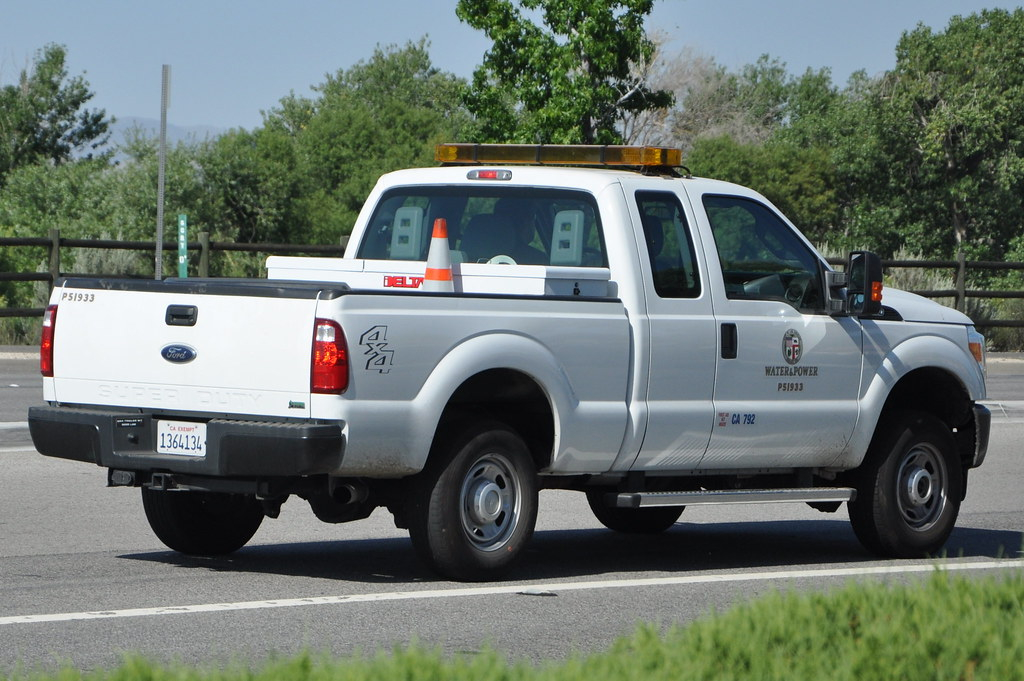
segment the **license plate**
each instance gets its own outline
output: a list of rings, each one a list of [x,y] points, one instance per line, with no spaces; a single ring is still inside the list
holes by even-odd
[[[157,453],[194,457],[205,457],[206,451],[207,427],[205,423],[182,422],[176,421],[157,421]]]

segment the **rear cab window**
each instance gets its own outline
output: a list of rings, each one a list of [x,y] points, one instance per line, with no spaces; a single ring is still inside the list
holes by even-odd
[[[587,267],[607,267],[607,258],[596,202],[588,192],[558,189],[456,186],[408,186],[392,188],[383,194],[372,215],[357,256],[364,259],[426,261],[435,219],[445,218],[452,262]]]

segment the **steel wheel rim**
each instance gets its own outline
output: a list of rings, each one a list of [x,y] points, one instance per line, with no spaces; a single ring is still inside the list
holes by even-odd
[[[933,446],[926,444],[919,444],[905,454],[899,465],[897,476],[897,497],[899,510],[902,517],[909,527],[918,531],[929,530],[937,521],[947,505],[948,474],[943,457]]]
[[[522,487],[518,473],[508,458],[499,454],[489,454],[481,457],[468,469],[462,484],[460,496],[460,517],[463,532],[476,548],[483,551],[494,551],[504,546],[512,535],[519,523],[522,501]]]

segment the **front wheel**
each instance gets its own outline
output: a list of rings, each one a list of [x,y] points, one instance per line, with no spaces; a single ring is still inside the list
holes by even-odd
[[[935,417],[927,413],[906,411],[894,414],[880,422],[864,463],[854,475],[857,496],[849,504],[849,512],[854,531],[864,546],[881,555],[891,557],[921,557],[935,553],[944,545],[954,527],[962,497],[963,481],[962,470],[955,442],[949,429]]]
[[[263,506],[251,495],[175,490],[171,491],[142,487],[143,506],[151,528],[160,540],[171,549],[188,555],[211,556],[232,553],[246,544],[259,528],[264,517]]]
[[[428,468],[414,480],[409,511],[410,536],[419,555],[439,573],[450,578],[462,580],[480,580],[490,578],[509,566],[520,554],[533,533],[537,515],[538,489],[534,464],[529,451],[519,435],[502,424],[491,422],[457,430],[446,437],[442,436],[433,450]]]

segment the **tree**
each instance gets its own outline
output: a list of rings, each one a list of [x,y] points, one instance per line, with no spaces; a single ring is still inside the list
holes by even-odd
[[[886,157],[888,195],[874,198],[894,208],[900,217],[902,240],[927,255],[949,257],[960,251],[973,258],[994,259],[1002,257],[1011,238],[1019,234],[1024,223],[1024,83],[1024,9],[988,10],[965,17],[955,16],[944,32],[935,33],[923,24],[903,35],[897,47],[897,67],[882,80],[874,110],[877,134]]]
[[[651,62],[654,46],[643,30],[644,17],[650,13],[654,0],[459,0],[456,10],[459,19],[486,34],[494,43],[474,74],[472,87],[466,98],[467,106],[479,119],[483,141],[565,143],[621,143],[622,135],[617,126],[625,114],[669,106],[672,97],[668,91],[650,89],[635,65]],[[543,25],[536,24],[531,17],[537,17]]]
[[[687,50],[681,53],[666,70],[671,74],[663,83],[676,93],[676,104],[667,115],[668,125],[675,142],[687,151],[700,138],[714,138],[726,135],[743,144],[760,144],[796,125],[800,119],[830,108],[836,97],[828,68],[816,71],[810,69],[801,77],[795,78],[788,74],[784,63],[766,54],[761,56],[755,64],[748,64],[737,73],[731,73],[711,60]]]
[[[771,142],[764,144],[740,143],[727,135],[715,138],[703,138],[697,141],[687,160],[688,165],[695,173],[754,187],[776,205],[810,239],[820,244],[828,241],[840,218],[837,199],[835,170],[826,150],[818,147],[803,147],[783,142]]]
[[[326,81],[315,87],[316,98],[289,96],[265,118],[266,135],[256,135],[255,150],[270,144],[280,145],[279,133],[294,145],[294,174],[302,180],[289,183],[294,208],[287,225],[278,232],[291,239],[307,242],[335,242],[348,233],[367,195],[381,174],[401,168],[432,165],[434,144],[460,138],[473,121],[462,104],[465,81],[431,66],[426,39],[400,47],[377,48],[370,60],[327,76]],[[221,183],[229,206],[238,197],[239,184]],[[283,149],[274,152],[254,151],[265,159],[284,159]]]
[[[0,187],[9,171],[17,167],[43,162],[59,165],[72,159],[73,155],[85,151],[95,151],[108,141],[110,122],[103,110],[89,110],[82,108],[94,96],[82,75],[69,79],[65,64],[66,48],[52,43],[38,52],[31,68],[22,71],[18,83],[0,88]]]
[[[248,243],[284,243],[292,241],[295,235],[300,242],[305,237],[302,233],[307,226],[297,202],[307,181],[299,167],[298,151],[294,139],[279,128],[267,126],[250,131],[232,130],[216,139],[201,156],[204,184],[219,207],[217,224],[209,226],[216,238]]]
[[[715,63],[713,58],[698,53],[688,46],[674,56],[665,56],[663,47],[666,38],[658,32],[652,35],[654,50],[650,62],[632,65],[635,76],[642,79],[651,89],[669,91],[673,102],[673,106],[625,113],[622,117],[622,129],[624,141],[629,144],[646,144],[678,146],[687,152],[697,136],[707,134],[707,125],[717,125],[724,117],[721,105],[727,101],[731,103],[733,97],[723,86],[728,72]]]

